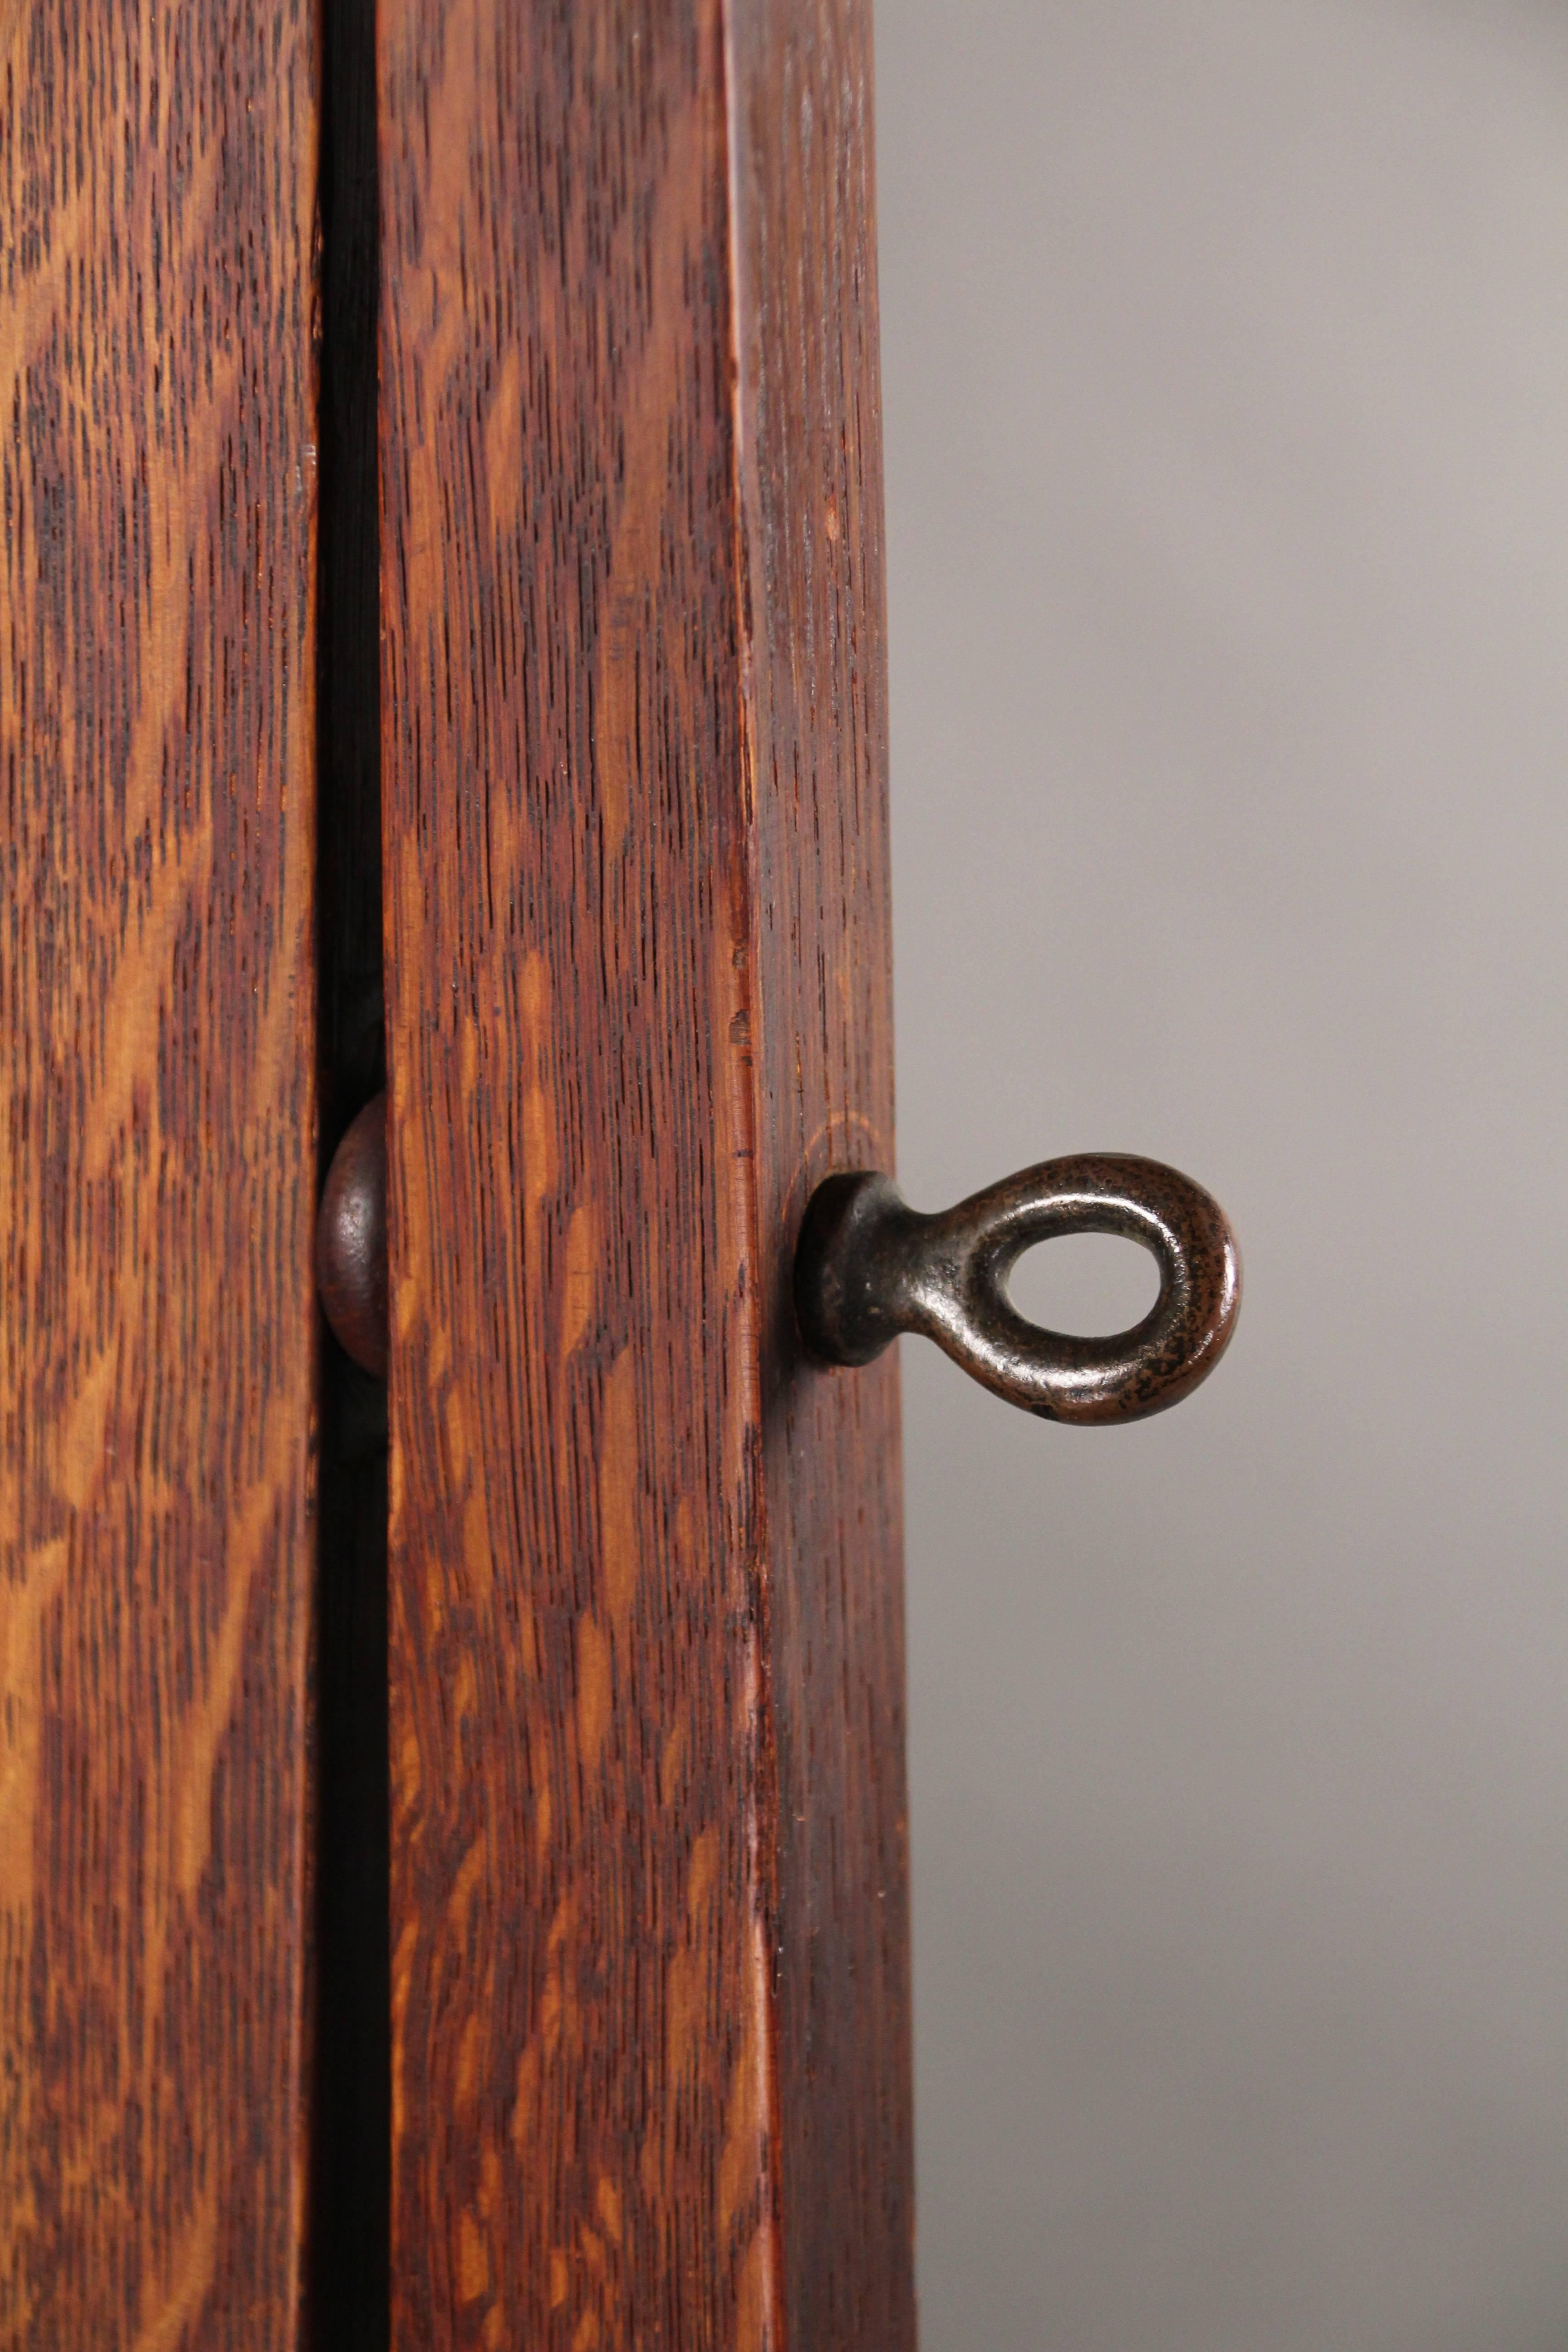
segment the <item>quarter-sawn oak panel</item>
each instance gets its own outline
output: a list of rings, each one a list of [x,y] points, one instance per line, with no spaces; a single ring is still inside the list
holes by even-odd
[[[712,0],[387,0],[382,11],[384,793],[390,1087],[395,2345],[876,2352],[912,2342],[896,1371],[831,1375],[799,1363],[787,1300],[788,1246],[810,1183],[830,1165],[891,1162],[879,467],[866,8]]]
[[[306,0],[177,0],[155,10],[107,0],[18,0],[0,20],[0,2346],[46,2352],[284,2352],[295,2343],[301,2264],[306,1677],[311,1498],[313,1105],[312,749],[314,24]]]

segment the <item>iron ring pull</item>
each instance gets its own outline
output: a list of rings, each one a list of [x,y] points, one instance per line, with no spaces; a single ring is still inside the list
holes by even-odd
[[[811,1196],[797,1244],[794,1278],[797,1317],[807,1347],[829,1364],[868,1363],[902,1330],[924,1332],[998,1397],[1044,1417],[1089,1424],[1140,1418],[1176,1403],[1208,1374],[1229,1342],[1240,1300],[1240,1261],[1228,1220],[1209,1194],[1180,1172],[1148,1160],[1108,1154],[1059,1159],[1024,1171],[935,1216],[910,1210],[888,1177],[862,1171],[829,1176]],[[378,1097],[352,1125],[334,1160],[323,1199],[317,1244],[321,1291],[330,1323],[349,1354],[367,1370],[384,1378],[387,1349],[384,1097]],[[1143,1244],[1159,1262],[1162,1286],[1153,1309],[1130,1331],[1095,1340],[1049,1332],[1020,1317],[1006,1293],[1007,1276],[1024,1250],[1060,1234],[1105,1231]]]
[[[1001,1399],[1042,1417],[1085,1425],[1139,1419],[1178,1403],[1214,1370],[1234,1330],[1240,1297],[1240,1258],[1229,1222],[1214,1198],[1184,1175],[1159,1162],[1122,1154],[1087,1154],[1053,1160],[1020,1172],[935,1215],[912,1211],[885,1174],[853,1171],[826,1177],[808,1202],[797,1245],[794,1283],[797,1318],[807,1348],[827,1363],[850,1366],[870,1362],[900,1332],[922,1332]],[[1052,1332],[1024,1318],[1007,1296],[1007,1275],[1025,1250],[1055,1237],[1089,1233],[1112,1234],[1143,1244],[1159,1263],[1160,1291],[1153,1307],[1135,1327],[1113,1336],[1088,1339]]]

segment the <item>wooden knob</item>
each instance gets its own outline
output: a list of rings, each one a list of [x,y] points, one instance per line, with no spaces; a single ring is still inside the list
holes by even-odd
[[[317,1277],[325,1315],[335,1338],[354,1362],[379,1379],[387,1376],[389,1330],[385,1202],[386,1180],[385,1095],[381,1093],[361,1111],[342,1137],[329,1171],[320,1208],[316,1243]]]

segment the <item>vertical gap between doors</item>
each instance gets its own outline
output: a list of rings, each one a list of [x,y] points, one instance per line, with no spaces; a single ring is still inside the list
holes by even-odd
[[[389,1793],[387,1744],[387,1416],[385,1386],[355,1367],[322,1330],[315,1727],[318,1790],[309,2303],[310,2340],[324,2352],[385,2352],[389,2341],[390,2157]],[[322,0],[318,305],[320,385],[318,544],[318,952],[321,1175],[348,1122],[384,1084],[379,730],[379,543],[377,487],[377,310],[379,253],[374,0]]]

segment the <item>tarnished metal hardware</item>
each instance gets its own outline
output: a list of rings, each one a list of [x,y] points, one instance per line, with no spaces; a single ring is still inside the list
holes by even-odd
[[[329,1326],[351,1360],[378,1378],[385,1378],[388,1358],[388,1299],[385,1203],[386,1181],[385,1096],[381,1093],[361,1111],[343,1135],[330,1168],[319,1212],[316,1239],[317,1282]]]
[[[797,1318],[806,1347],[826,1362],[851,1367],[869,1362],[901,1331],[924,1333],[996,1396],[1042,1417],[1086,1425],[1139,1419],[1177,1403],[1211,1372],[1232,1336],[1240,1300],[1240,1262],[1234,1234],[1217,1202],[1187,1177],[1158,1162],[1127,1155],[1087,1154],[1054,1160],[1020,1172],[936,1215],[912,1211],[886,1175],[857,1171],[828,1176],[809,1201],[797,1244],[794,1282]],[[1008,1296],[1007,1276],[1023,1252],[1052,1238],[1090,1233],[1117,1234],[1142,1244],[1158,1261],[1161,1290],[1151,1312],[1129,1330],[1101,1339],[1050,1332],[1020,1316]]]

